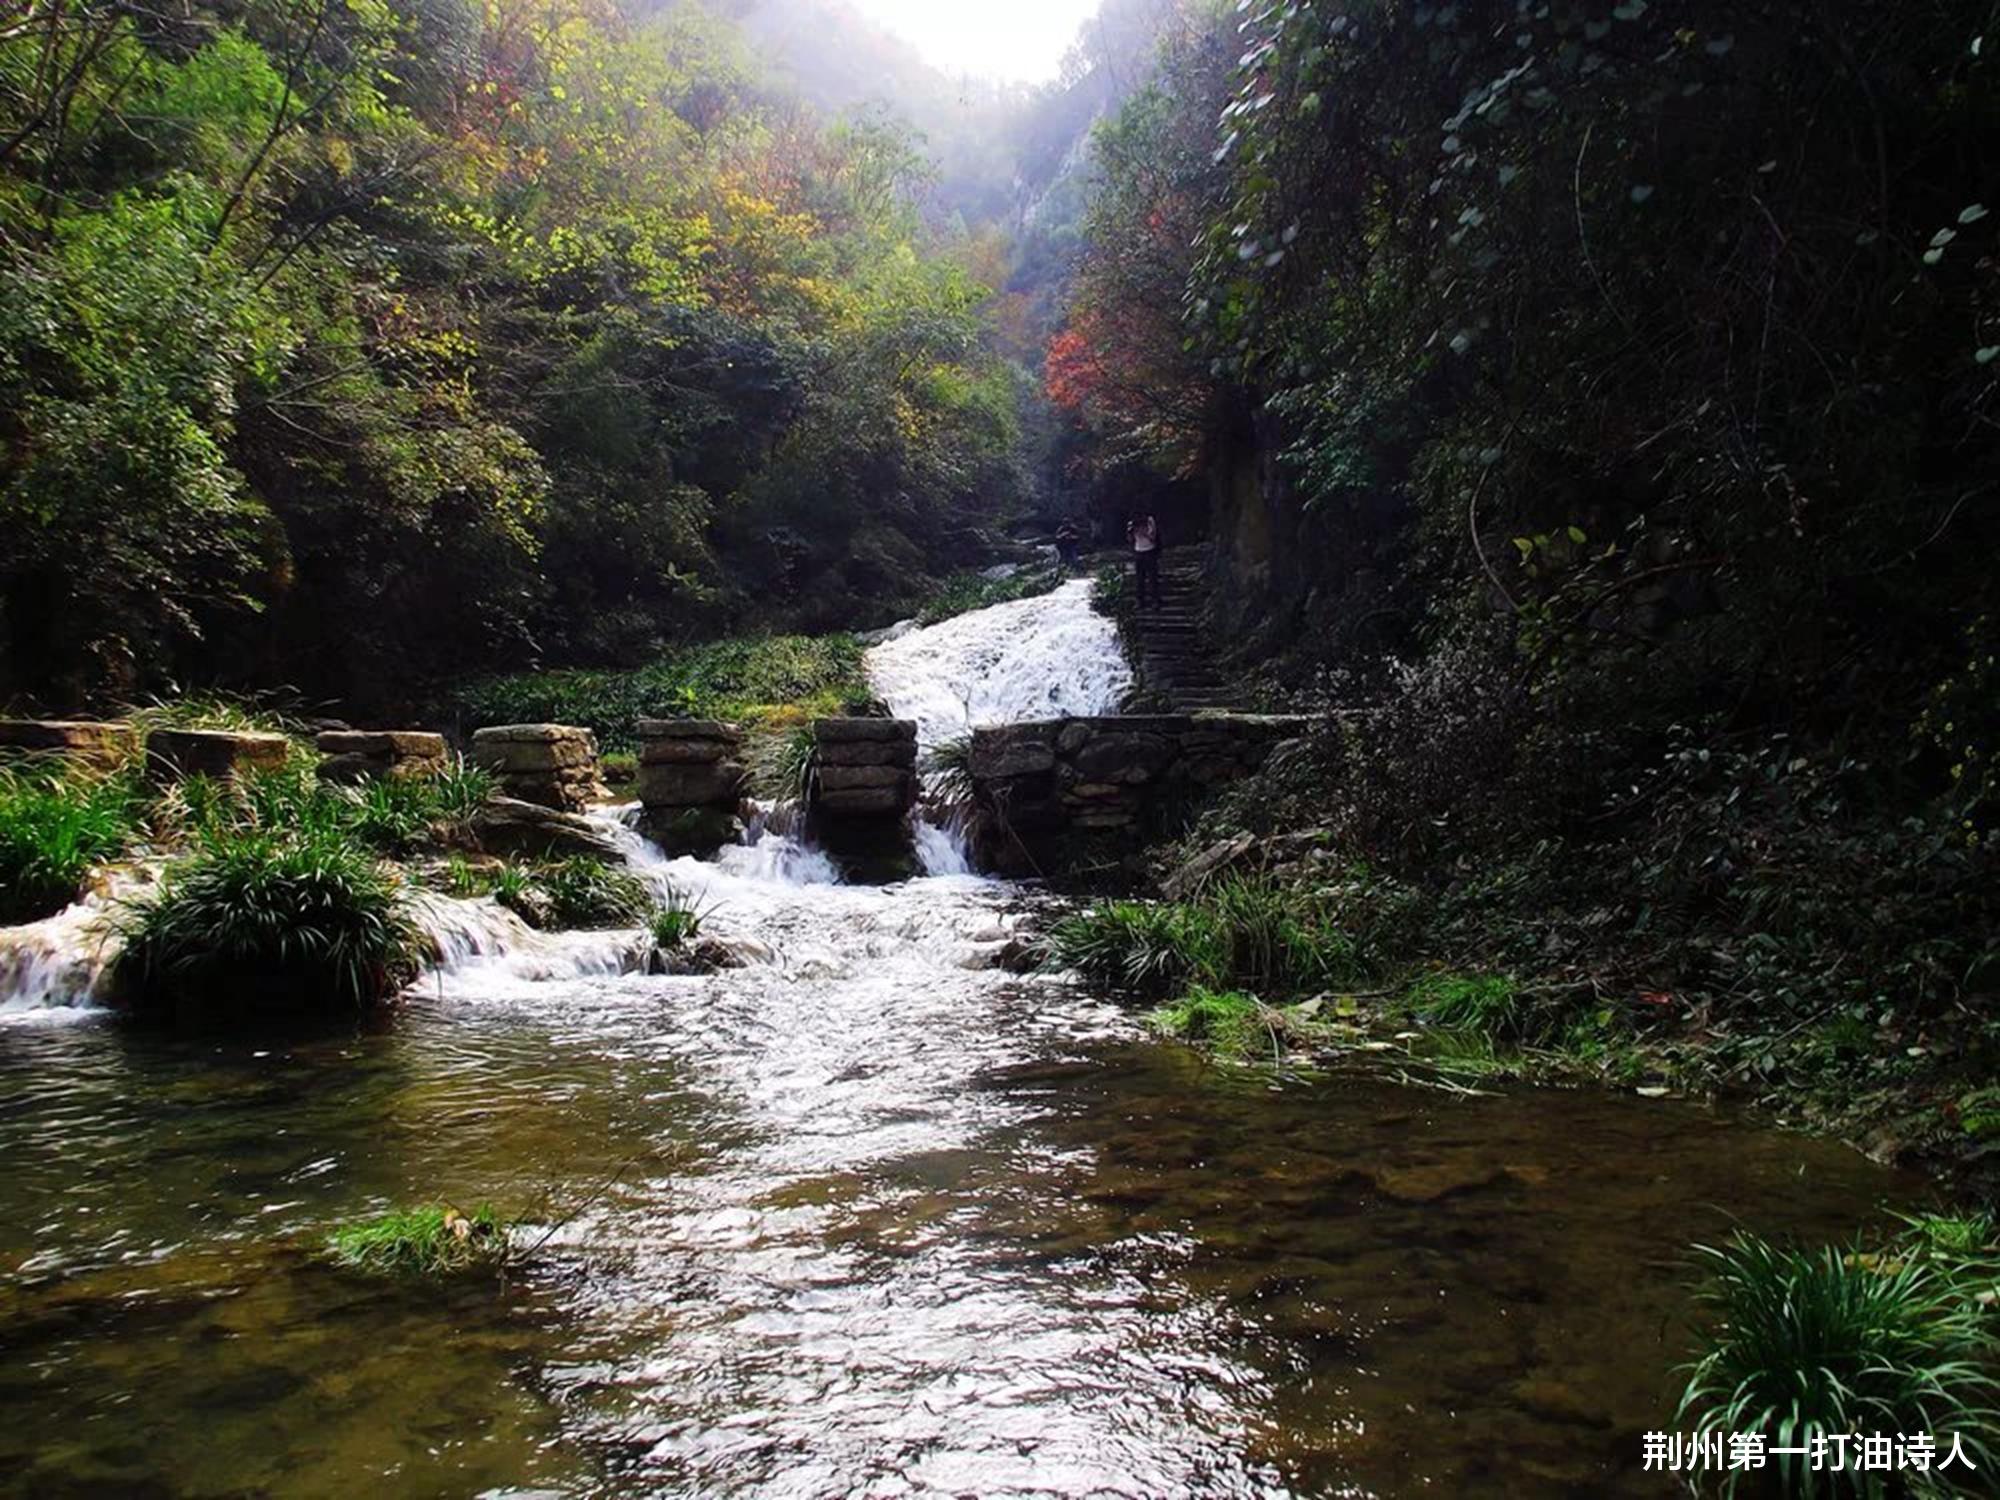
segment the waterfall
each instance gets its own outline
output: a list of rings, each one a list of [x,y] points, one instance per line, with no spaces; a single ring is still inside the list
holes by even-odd
[[[1091,605],[1092,582],[1076,579],[1045,595],[970,612],[937,625],[900,631],[869,650],[869,680],[897,717],[916,721],[921,745],[930,750],[981,725],[1113,712],[1132,681],[1114,626]],[[465,901],[418,890],[411,911],[437,959],[423,984],[502,979],[533,981],[625,973],[645,960],[647,941],[639,932],[539,933],[491,898]],[[660,894],[672,888],[699,903],[754,916],[813,888],[839,887],[840,874],[826,854],[810,846],[780,808],[760,808],[742,845],[723,850],[714,863],[668,858],[633,827],[635,806],[591,814],[637,874]],[[102,1010],[105,976],[119,947],[111,911],[123,894],[157,874],[155,866],[120,873],[87,899],[43,921],[0,930],[0,1020],[54,1021]],[[920,868],[927,877],[967,876],[972,872],[962,819],[919,812],[912,828]]]
[[[930,627],[895,631],[870,650],[865,662],[872,687],[897,718],[916,721],[920,745],[927,751],[964,736],[974,727],[1061,717],[1114,714],[1133,682],[1114,624],[1092,606],[1093,581],[1083,578],[1063,584],[1051,593],[970,612]],[[913,830],[921,870],[932,877],[973,873],[964,817],[953,815],[940,825],[920,811]]]
[[[896,717],[917,722],[920,744],[929,749],[964,735],[973,727],[1064,717],[1113,714],[1133,682],[1113,622],[1092,608],[1093,581],[1081,578],[1061,585],[1053,592],[972,612],[879,644],[868,652],[867,667],[872,686]]]

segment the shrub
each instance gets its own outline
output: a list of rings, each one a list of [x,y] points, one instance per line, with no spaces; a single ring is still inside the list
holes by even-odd
[[[335,1231],[327,1244],[332,1257],[343,1266],[377,1275],[434,1276],[455,1273],[504,1260],[507,1252],[506,1228],[491,1207],[483,1206],[468,1215],[448,1206],[393,1211],[374,1219]]]
[[[1987,1314],[1945,1268],[1923,1256],[1890,1259],[1839,1250],[1786,1250],[1745,1233],[1724,1247],[1697,1247],[1710,1276],[1701,1296],[1718,1317],[1705,1351],[1692,1365],[1678,1415],[1696,1417],[1696,1431],[1710,1433],[1764,1432],[1775,1445],[1807,1446],[1815,1436],[1872,1432],[1957,1434],[1976,1467],[1988,1470],[1993,1462],[1985,1437],[1994,1419],[1992,1365],[1999,1350]],[[1880,1475],[1811,1473],[1791,1458],[1775,1459],[1787,1491],[1810,1490],[1821,1479],[1862,1483]]]
[[[1208,894],[1204,902],[1218,937],[1229,981],[1270,993],[1304,991],[1327,984],[1348,982],[1359,975],[1363,966],[1354,940],[1338,928],[1321,898],[1271,882],[1237,877],[1220,881]]]
[[[364,1007],[387,999],[415,976],[420,942],[397,888],[371,857],[343,839],[320,832],[280,835],[260,832],[218,836],[190,860],[169,868],[155,897],[128,905],[123,922],[125,943],[116,965],[118,984],[138,1005],[190,1013],[206,1010],[282,1011]]]
[[[127,778],[0,771],[0,923],[27,922],[52,915],[77,899],[92,869],[124,852],[136,827],[138,802]]]

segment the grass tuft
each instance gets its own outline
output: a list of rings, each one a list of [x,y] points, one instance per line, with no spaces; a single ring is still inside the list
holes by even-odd
[[[34,921],[54,914],[78,899],[92,869],[123,854],[137,830],[139,802],[129,778],[28,769],[0,771],[0,924]]]
[[[213,837],[194,857],[168,868],[157,895],[128,904],[122,919],[125,941],[116,966],[118,985],[142,1007],[194,1012],[209,1010],[291,1011],[363,1008],[390,998],[417,973],[420,941],[397,887],[372,858],[340,837],[320,831],[283,835],[258,832]]]
[[[1943,1449],[1955,1433],[1976,1466],[1985,1471],[1995,1462],[1986,1440],[1994,1421],[1996,1341],[1990,1316],[1948,1265],[1924,1256],[1880,1257],[1831,1248],[1789,1250],[1744,1233],[1725,1246],[1696,1248],[1709,1276],[1701,1296],[1717,1320],[1704,1352],[1692,1365],[1677,1417],[1694,1417],[1696,1432],[1765,1434],[1772,1446],[1809,1446],[1815,1437],[1858,1433],[1932,1433]],[[1816,1485],[1880,1478],[1869,1473],[1813,1474],[1796,1458],[1772,1458],[1786,1492],[1816,1492]]]
[[[468,1215],[445,1205],[394,1211],[365,1222],[335,1231],[327,1243],[332,1258],[342,1266],[376,1275],[401,1276],[442,1276],[502,1262],[507,1254],[506,1228],[491,1207],[482,1206]]]
[[[714,906],[701,906],[694,896],[677,885],[669,885],[655,907],[648,925],[655,947],[670,952],[686,948],[699,940],[706,920],[714,914]]]

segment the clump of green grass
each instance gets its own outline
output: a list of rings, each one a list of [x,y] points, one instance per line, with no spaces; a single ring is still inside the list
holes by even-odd
[[[0,925],[49,917],[77,900],[93,868],[121,856],[137,831],[140,804],[129,777],[25,770],[0,770]]]
[[[143,1008],[172,1009],[183,1014],[232,1010],[275,1012],[364,1008],[388,999],[416,975],[421,941],[398,888],[374,859],[344,838],[321,831],[280,835],[259,831],[213,837],[195,856],[168,868],[156,895],[130,903],[122,919],[125,941],[116,965],[118,987]]]
[[[1199,985],[1219,990],[1244,989],[1275,997],[1303,994],[1323,986],[1349,983],[1370,971],[1370,962],[1354,939],[1340,926],[1330,905],[1315,894],[1263,881],[1236,878],[1219,882],[1197,900],[1181,903],[1112,902],[1058,922],[1046,944],[1051,967],[1078,971],[1091,983],[1156,999]]]
[[[1114,901],[1063,919],[1052,929],[1044,945],[1048,967],[1075,971],[1095,987],[1156,999],[1175,994],[1217,970],[1213,928],[1201,920],[1196,908],[1166,903]]]
[[[581,856],[537,869],[509,866],[498,873],[491,884],[494,898],[532,926],[546,930],[605,930],[646,926],[656,906],[648,886],[630,873]]]
[[[714,913],[714,907],[703,907],[692,894],[675,885],[669,885],[655,907],[648,924],[650,934],[656,947],[662,951],[673,952],[687,948],[699,940],[706,921]]]
[[[1215,991],[1197,986],[1179,999],[1152,1012],[1148,1022],[1167,1035],[1205,1046],[1220,1056],[1242,1060],[1275,1045],[1276,1029],[1265,1019],[1269,1010],[1256,996],[1243,991]]]
[[[1991,1317],[1949,1269],[1926,1257],[1885,1258],[1834,1248],[1786,1249],[1744,1233],[1725,1246],[1696,1248],[1709,1276],[1700,1297],[1716,1316],[1704,1353],[1692,1364],[1677,1419],[1695,1418],[1695,1431],[1710,1433],[1764,1432],[1772,1443],[1796,1448],[1819,1436],[1875,1432],[1957,1434],[1976,1467],[1988,1470],[1994,1461],[1986,1437],[1994,1423],[1995,1361],[2000,1355]],[[1814,1492],[1819,1481],[1865,1483],[1879,1475],[1812,1473],[1794,1458],[1773,1458],[1786,1492]]]
[[[1489,1036],[1516,1041],[1526,1040],[1537,1030],[1533,1010],[1517,981],[1507,974],[1474,976],[1451,973],[1435,973],[1420,977],[1407,991],[1406,1002],[1411,1012],[1440,1027],[1469,1029]]]
[[[819,637],[789,636],[727,640],[679,649],[648,666],[632,671],[557,671],[491,678],[470,684],[457,694],[456,705],[468,729],[508,723],[555,722],[591,728],[607,751],[628,752],[637,749],[637,724],[647,718],[712,718],[753,723],[793,721],[839,714],[847,700],[867,693],[862,646],[853,636],[839,634]]]
[[[774,727],[770,732],[754,736],[749,759],[750,782],[753,795],[775,803],[804,803],[808,794],[808,783],[816,756],[816,739],[811,723]]]
[[[394,1211],[334,1232],[327,1245],[335,1262],[352,1269],[385,1276],[443,1276],[504,1261],[508,1245],[505,1226],[490,1206],[482,1206],[468,1215],[446,1205]]]
[[[974,802],[975,783],[972,771],[972,736],[968,734],[943,741],[930,751],[923,764],[923,780],[928,793],[948,808],[955,810],[970,808]]]

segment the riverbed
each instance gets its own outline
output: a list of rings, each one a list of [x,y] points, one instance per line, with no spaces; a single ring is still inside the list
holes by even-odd
[[[91,1004],[86,911],[20,939],[0,1039],[0,1494],[45,1496],[1327,1496],[1672,1494],[1640,1465],[1642,1433],[1668,1426],[1689,1341],[1689,1244],[1743,1228],[1822,1239],[1848,1234],[1914,1187],[1839,1145],[1768,1131],[1684,1102],[1522,1090],[1470,1097],[1371,1078],[1223,1066],[1147,1035],[1131,1015],[1064,978],[1009,972],[1035,892],[971,876],[941,830],[925,829],[927,878],[878,890],[840,886],[814,851],[770,836],[707,867],[630,848],[649,878],[694,892],[745,966],[689,979],[630,973],[634,934],[541,938],[489,903],[455,903],[427,914],[446,962],[376,1024],[314,1035],[198,1036],[129,1027]],[[1079,709],[1120,686],[1078,590],[901,646],[885,675],[935,736],[965,718]],[[439,1285],[372,1282],[321,1254],[332,1229],[390,1207],[441,1200],[522,1220],[513,1270]]]

